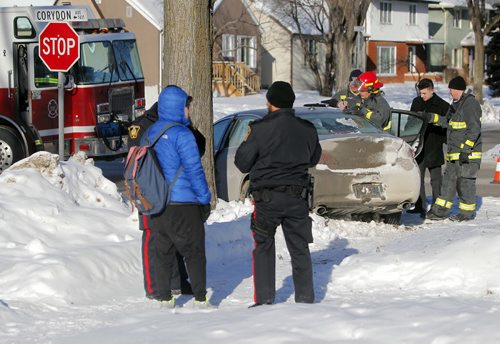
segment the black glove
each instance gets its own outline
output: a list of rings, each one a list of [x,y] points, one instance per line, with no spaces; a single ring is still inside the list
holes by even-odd
[[[210,216],[211,208],[210,204],[201,204],[200,206],[200,210],[202,218],[202,222],[205,223],[209,217]]]
[[[459,163],[460,165],[469,163],[469,157],[468,159],[469,153],[465,152],[461,151],[463,152],[460,152],[459,159]]]

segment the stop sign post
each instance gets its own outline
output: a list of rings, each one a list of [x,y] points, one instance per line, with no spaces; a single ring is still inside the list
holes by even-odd
[[[66,22],[49,22],[39,36],[39,56],[49,70],[58,72],[58,110],[59,140],[58,140],[60,160],[64,160],[64,76],[63,72],[67,72],[80,57],[80,51],[79,36],[71,26]]]

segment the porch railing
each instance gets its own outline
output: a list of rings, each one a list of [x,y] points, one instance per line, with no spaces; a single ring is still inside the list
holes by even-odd
[[[225,96],[238,96],[256,93],[260,90],[260,78],[256,73],[243,63],[228,62],[222,61],[213,62],[213,70],[212,79],[213,87],[221,94]]]

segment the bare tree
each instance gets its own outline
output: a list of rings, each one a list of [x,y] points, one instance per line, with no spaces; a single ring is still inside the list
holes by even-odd
[[[193,98],[191,109],[193,125],[199,129],[205,137],[207,143],[203,163],[210,189],[212,193],[212,204],[216,203],[216,195],[213,148],[213,128],[212,81],[212,52],[211,48],[212,38],[212,30],[211,11],[212,5],[210,0],[191,0],[187,1],[171,0],[164,0],[164,46],[163,57],[164,67],[162,76],[164,85],[175,84],[187,91]]]
[[[485,7],[485,0],[467,0],[467,3],[472,24],[473,31],[475,36],[475,55],[473,67],[474,82],[473,83],[474,93],[481,104],[484,102],[482,87],[483,89],[484,61],[485,54],[484,39],[485,35],[488,35],[495,26],[500,21],[500,15],[498,14],[491,20],[487,23],[487,13]]]
[[[307,62],[315,77],[320,94],[324,96],[330,96],[334,88],[337,92],[344,87],[348,80],[352,65],[352,55],[357,33],[353,27],[363,25],[370,2],[370,0],[278,0],[281,10],[292,19],[296,27]],[[326,49],[323,73],[321,70],[314,51],[309,48],[308,41],[311,37],[311,28],[320,43],[324,44]]]

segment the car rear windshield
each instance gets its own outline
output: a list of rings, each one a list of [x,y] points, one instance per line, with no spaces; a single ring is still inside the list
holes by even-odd
[[[318,113],[296,114],[300,117],[312,123],[315,127],[317,129],[318,135],[324,136],[344,134],[360,134],[379,133],[380,131],[364,118],[359,116],[341,113],[335,113],[322,112]]]

